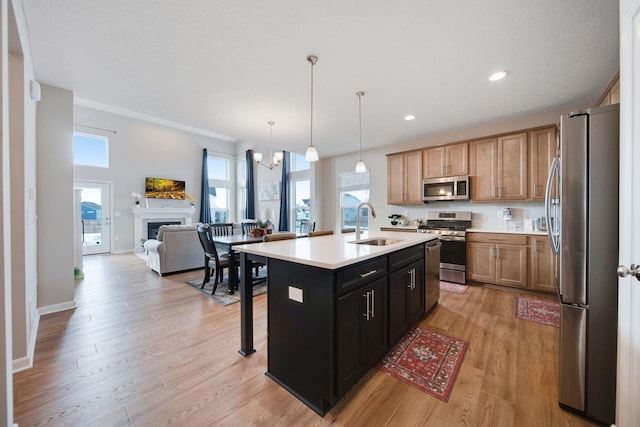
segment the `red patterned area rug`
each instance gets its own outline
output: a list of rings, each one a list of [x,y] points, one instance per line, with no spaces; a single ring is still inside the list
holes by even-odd
[[[419,328],[413,328],[401,340],[385,357],[376,367],[381,370],[402,381],[447,403],[459,370],[467,350],[468,342]]]
[[[440,282],[440,289],[449,292],[453,293],[462,294],[467,290],[468,286],[466,285],[457,284],[449,282],[441,281]]]
[[[515,317],[518,318],[553,326],[558,327],[560,326],[560,305],[556,303],[529,298],[521,296],[516,296],[516,300]]]

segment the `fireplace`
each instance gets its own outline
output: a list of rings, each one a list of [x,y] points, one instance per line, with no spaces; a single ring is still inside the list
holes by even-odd
[[[164,221],[162,222],[147,222],[147,233],[148,239],[157,239],[157,236],[160,226],[165,225],[179,225],[183,223],[180,221]]]
[[[161,222],[162,224],[171,223],[179,221],[180,224],[188,225],[192,224],[192,219],[195,212],[195,207],[181,208],[173,208],[169,207],[163,208],[137,208],[135,207],[131,209],[134,217],[134,229],[133,242],[135,242],[133,250],[137,252],[143,250],[141,243],[149,238],[147,224],[150,222]]]

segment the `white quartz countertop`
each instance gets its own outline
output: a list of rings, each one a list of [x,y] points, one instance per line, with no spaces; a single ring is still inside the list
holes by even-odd
[[[376,246],[352,243],[355,239],[355,233],[327,235],[329,236],[306,237],[294,239],[234,246],[235,251],[243,252],[327,269],[336,269],[387,254],[422,243],[437,239],[437,235],[429,233],[402,233],[373,231],[369,233],[362,233],[361,240],[376,238],[381,238],[398,241],[395,243],[383,246]]]
[[[548,236],[547,231],[531,231],[517,230],[519,231],[513,230],[495,229],[487,228],[470,228],[466,230],[467,232],[482,233],[493,233],[512,234],[523,235],[521,234],[527,235]]]

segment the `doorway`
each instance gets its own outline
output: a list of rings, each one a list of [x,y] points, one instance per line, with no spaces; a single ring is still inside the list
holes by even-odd
[[[111,253],[111,184],[107,182],[91,181],[76,181],[76,188],[81,189],[81,202],[82,240],[83,255],[88,255],[106,253]]]

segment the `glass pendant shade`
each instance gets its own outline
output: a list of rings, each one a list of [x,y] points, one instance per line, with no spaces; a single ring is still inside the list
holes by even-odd
[[[319,159],[318,151],[316,149],[313,145],[310,145],[307,149],[305,155],[305,159],[310,162],[318,161]]]
[[[259,163],[260,161],[261,163],[262,159],[263,156],[261,152],[255,152],[253,155],[255,161]]]
[[[367,172],[366,166],[364,162],[365,161],[359,160],[356,165],[355,170],[356,173],[363,173]]]
[[[282,161],[283,157],[283,152],[279,151],[274,153],[274,161],[278,163]]]

